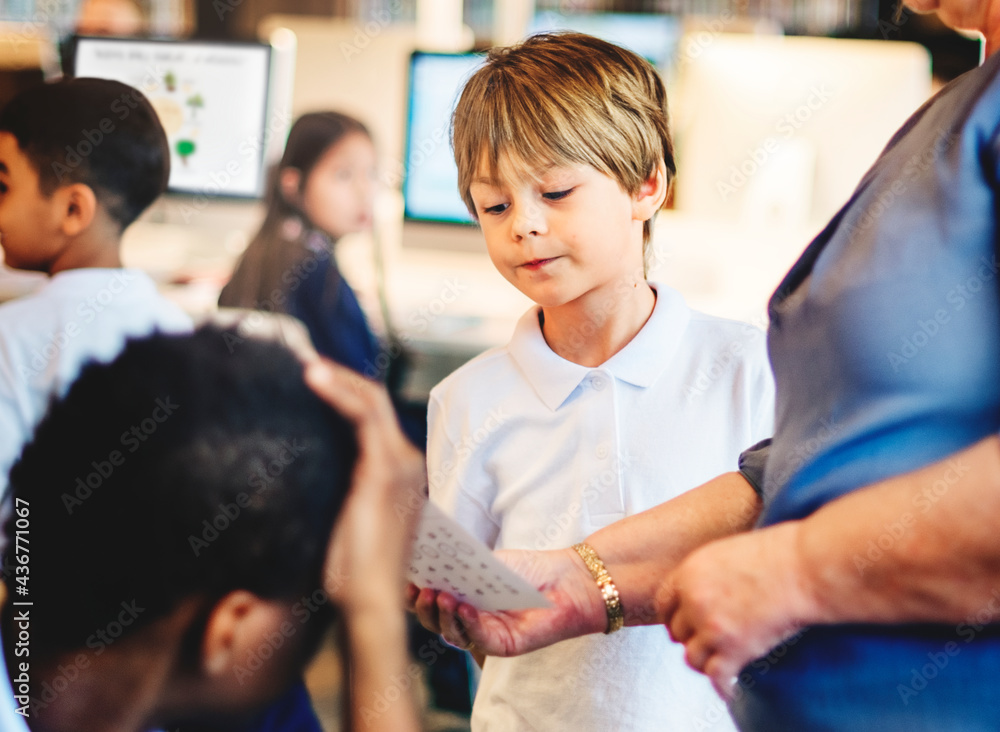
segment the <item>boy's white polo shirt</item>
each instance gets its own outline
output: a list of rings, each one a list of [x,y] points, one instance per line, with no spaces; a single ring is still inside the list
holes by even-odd
[[[432,391],[429,410],[428,462],[431,498],[487,544],[499,548],[545,549],[566,547],[622,517],[648,509],[725,472],[735,470],[741,450],[772,434],[774,393],[763,334],[757,328],[691,311],[677,292],[651,282],[658,296],[650,319],[628,345],[599,368],[587,368],[562,359],[545,344],[535,307],[519,321],[509,345],[484,353],[456,371]],[[568,640],[517,658],[487,659],[471,717],[473,732],[545,730],[589,731],[675,729],[734,730],[726,709],[705,678],[685,666],[682,646],[670,642],[664,627],[656,626]]]
[[[628,345],[600,367],[588,368],[561,358],[545,343],[535,307],[520,319],[509,345],[485,352],[456,371],[431,391],[429,414],[428,460],[431,498],[493,548],[543,549],[568,546],[611,522],[652,507],[725,472],[735,470],[740,451],[772,433],[774,393],[763,333],[751,326],[690,311],[677,291],[651,282],[658,295],[650,319]]]

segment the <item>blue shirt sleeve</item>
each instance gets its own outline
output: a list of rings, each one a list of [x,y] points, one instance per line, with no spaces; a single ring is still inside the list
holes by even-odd
[[[738,461],[738,470],[762,499],[764,498],[763,490],[766,464],[771,442],[771,437],[759,442],[741,454]]]

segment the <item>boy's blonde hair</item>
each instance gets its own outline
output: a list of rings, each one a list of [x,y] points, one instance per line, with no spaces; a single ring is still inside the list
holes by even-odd
[[[546,165],[586,164],[615,179],[624,191],[634,196],[655,171],[661,159],[665,163],[668,195],[676,171],[664,85],[654,66],[634,53],[589,35],[570,32],[537,34],[514,46],[491,49],[484,64],[466,83],[452,118],[452,139],[461,196],[475,218],[475,207],[469,189],[485,152],[490,178],[498,178],[502,156],[536,170]],[[648,259],[653,219],[644,222],[644,257]]]

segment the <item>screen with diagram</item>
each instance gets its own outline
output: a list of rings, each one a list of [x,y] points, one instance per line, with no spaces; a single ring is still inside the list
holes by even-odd
[[[141,90],[153,105],[167,134],[171,153],[170,191],[187,193],[243,197],[259,197],[263,191],[263,153],[267,124],[270,47],[264,44],[137,40],[81,37],[76,39],[72,72],[75,77],[93,77],[117,80]],[[112,123],[124,110],[108,110]]]

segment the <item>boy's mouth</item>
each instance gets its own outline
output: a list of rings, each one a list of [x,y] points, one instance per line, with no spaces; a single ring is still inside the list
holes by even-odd
[[[521,267],[531,270],[537,270],[554,261],[558,257],[553,257],[551,258],[535,259],[522,264]]]

